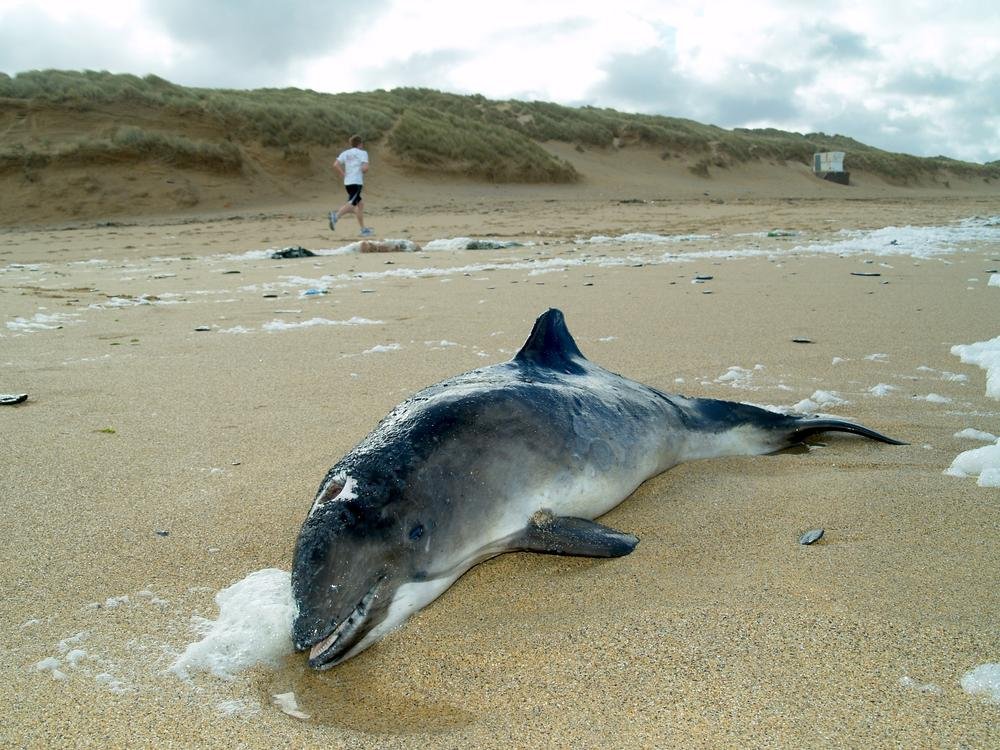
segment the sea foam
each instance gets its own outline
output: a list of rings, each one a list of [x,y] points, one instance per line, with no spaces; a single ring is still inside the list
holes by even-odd
[[[271,568],[254,572],[236,583],[220,591],[214,598],[220,610],[218,620],[203,623],[204,637],[200,640],[190,644],[169,669],[186,680],[190,671],[208,671],[221,678],[231,680],[239,672],[259,664],[276,667],[283,657],[293,652],[291,630],[296,608],[291,591],[290,574],[285,571]]]

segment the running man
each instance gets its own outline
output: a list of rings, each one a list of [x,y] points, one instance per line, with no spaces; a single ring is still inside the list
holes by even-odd
[[[329,215],[329,225],[331,230],[335,230],[337,220],[348,213],[354,213],[359,224],[361,236],[370,236],[374,234],[374,230],[364,226],[362,193],[364,178],[364,174],[369,170],[369,159],[367,151],[363,149],[363,139],[358,135],[353,135],[349,140],[350,147],[339,155],[333,164],[334,169],[342,176],[349,200],[336,212],[331,211]]]

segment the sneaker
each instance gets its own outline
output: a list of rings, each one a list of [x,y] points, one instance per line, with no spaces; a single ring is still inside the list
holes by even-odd
[[[337,219],[337,213],[332,210],[329,214],[329,226],[331,230],[335,230]]]
[[[374,235],[375,233],[373,229],[368,226],[360,231],[360,235],[365,237]]]

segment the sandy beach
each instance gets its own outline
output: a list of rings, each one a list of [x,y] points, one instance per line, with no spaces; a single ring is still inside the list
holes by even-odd
[[[0,740],[4,747],[454,748],[471,747],[995,747],[1000,745],[1000,705],[960,683],[971,670],[1000,661],[1000,489],[943,473],[959,454],[990,443],[955,434],[969,428],[1000,435],[1000,402],[986,395],[986,370],[961,361],[950,349],[1000,336],[1000,195],[990,186],[899,188],[861,178],[850,188],[825,184],[802,170],[747,169],[725,180],[664,182],[638,167],[589,166],[587,184],[561,187],[457,184],[373,170],[367,218],[381,238],[411,239],[421,251],[378,254],[341,252],[358,237],[350,216],[330,233],[325,195],[178,215],[156,214],[12,226],[0,231],[0,393],[28,393],[25,404],[0,407],[3,428],[0,673],[5,684]],[[514,356],[540,312],[559,307],[585,356],[609,369],[664,391],[836,414],[906,441],[905,447],[825,435],[807,451],[686,463],[647,482],[601,521],[642,539],[632,555],[611,561],[510,553],[482,564],[383,641],[341,667],[315,674],[297,653],[223,677],[202,670],[183,677],[168,668],[219,614],[214,595],[258,570],[288,570],[296,536],[323,474],[395,405],[426,384]],[[317,257],[274,260],[269,251],[304,246]],[[293,692],[302,719],[281,711],[273,697]],[[468,250],[456,237],[499,241],[491,249]],[[797,543],[803,531],[826,531],[814,546]]]

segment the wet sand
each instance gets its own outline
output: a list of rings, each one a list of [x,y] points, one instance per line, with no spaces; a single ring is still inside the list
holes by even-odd
[[[988,287],[988,270],[1000,267],[1000,237],[939,258],[794,251],[847,229],[931,224],[1000,214],[1000,202],[987,193],[949,198],[904,191],[862,199],[713,196],[661,199],[648,188],[634,204],[538,189],[493,189],[424,197],[402,189],[368,211],[380,236],[427,241],[465,236],[533,242],[523,247],[273,260],[246,252],[292,245],[332,249],[355,239],[349,218],[331,236],[320,203],[243,214],[0,232],[0,319],[0,361],[0,393],[28,392],[28,403],[0,409],[3,426],[2,677],[6,687],[0,741],[5,747],[743,747],[991,747],[1000,742],[997,706],[961,690],[960,677],[979,664],[1000,661],[998,491],[941,474],[958,453],[978,445],[952,435],[968,427],[1000,433],[1000,404],[985,396],[985,372],[950,355],[950,348],[1000,334],[1000,289]],[[603,561],[510,553],[479,566],[399,630],[352,661],[321,675],[307,671],[301,655],[224,680],[202,673],[185,682],[165,669],[196,634],[191,617],[216,618],[214,593],[258,569],[288,568],[296,534],[324,472],[394,405],[425,384],[514,355],[539,312],[560,307],[582,351],[598,364],[669,392],[787,406],[825,390],[849,403],[822,408],[909,442],[897,447],[829,435],[807,452],[691,462],[650,480],[602,521],[641,537],[629,557]],[[683,241],[577,244],[574,239],[633,232],[686,237]],[[293,691],[308,720],[292,718],[272,706],[272,696]],[[820,526],[826,535],[810,548],[797,544],[800,533]],[[880,382],[896,389],[879,398],[868,391]],[[37,664],[57,659],[58,673]]]

